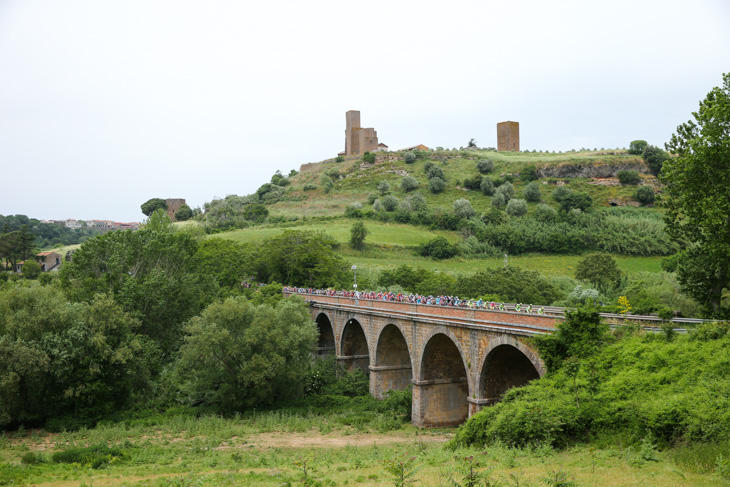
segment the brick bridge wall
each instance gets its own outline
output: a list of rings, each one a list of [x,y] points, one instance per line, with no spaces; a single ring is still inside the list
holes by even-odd
[[[449,426],[459,424],[486,405],[496,402],[507,389],[544,375],[544,364],[527,339],[537,334],[550,333],[561,317],[513,312],[456,308],[319,295],[303,295],[310,305],[310,311],[320,330],[320,353],[333,353],[349,367],[360,367],[370,372],[370,393],[380,399],[390,390],[401,390],[413,383],[413,424],[422,427]]]

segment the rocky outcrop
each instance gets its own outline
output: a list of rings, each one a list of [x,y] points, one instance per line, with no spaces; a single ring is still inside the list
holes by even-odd
[[[578,178],[582,177],[593,178],[602,178],[615,177],[619,171],[628,170],[635,170],[647,175],[650,172],[648,167],[642,162],[625,162],[627,163],[603,164],[582,164],[570,163],[552,166],[548,166],[537,169],[537,172],[540,178]]]

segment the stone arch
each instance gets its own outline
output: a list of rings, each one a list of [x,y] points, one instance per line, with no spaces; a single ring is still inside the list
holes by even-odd
[[[545,371],[541,362],[537,356],[531,349],[512,337],[503,337],[494,341],[485,351],[484,358],[479,376],[478,392],[482,405],[489,405],[498,402],[506,391],[513,387],[519,387],[544,375]]]
[[[370,366],[371,374],[371,393],[377,398],[383,398],[389,390],[397,391],[406,389],[412,383],[413,373],[412,360],[408,344],[402,330],[397,325],[390,323],[381,330],[376,347],[374,365]]]
[[[360,368],[368,373],[370,361],[368,342],[363,327],[356,318],[350,318],[344,325],[340,342],[340,359],[350,371],[355,367]]]
[[[318,355],[325,355],[334,354],[336,350],[334,328],[328,315],[326,312],[319,312],[315,320],[319,331],[318,346]]]
[[[419,409],[414,418],[421,426],[452,426],[462,423],[468,416],[469,377],[467,364],[458,340],[445,329],[434,331],[425,343],[421,356],[418,379],[415,383],[418,390],[414,395],[414,399],[419,401]]]

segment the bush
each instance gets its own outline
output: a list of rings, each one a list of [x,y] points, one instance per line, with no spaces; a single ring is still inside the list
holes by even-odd
[[[495,193],[495,188],[493,183],[491,179],[487,177],[483,177],[480,186],[480,188],[483,194],[487,196],[491,196]]]
[[[561,200],[561,210],[567,213],[574,209],[578,209],[582,211],[587,211],[592,205],[593,201],[591,196],[585,192],[571,192]]]
[[[504,193],[500,192],[497,192],[491,199],[491,205],[495,208],[499,209],[503,209],[505,208],[507,204],[507,200],[505,197]]]
[[[480,217],[483,223],[487,225],[501,225],[507,223],[508,217],[504,212],[495,207],[483,212]]]
[[[350,243],[353,248],[360,250],[364,247],[364,242],[366,237],[369,232],[364,225],[362,221],[357,221],[352,225],[351,230],[351,234]]]
[[[419,182],[415,177],[411,176],[405,176],[401,181],[401,189],[406,192],[414,190],[419,187]],[[412,154],[409,151],[408,154]]]
[[[175,213],[175,221],[186,221],[192,218],[193,214],[192,210],[187,204],[183,204]],[[285,179],[288,182],[289,181]]]
[[[572,190],[566,186],[562,185],[564,186],[559,186],[553,191],[552,195],[553,199],[557,201],[558,202],[562,202],[565,197],[571,194],[572,194]]]
[[[36,279],[40,275],[42,271],[39,263],[32,258],[27,258],[22,267],[22,274],[24,278],[29,279]]]
[[[576,264],[576,279],[590,283],[602,290],[606,290],[610,288],[615,287],[619,284],[622,275],[614,258],[609,254],[600,252],[588,255]]]
[[[473,190],[480,190],[483,177],[478,174],[473,177],[465,179],[463,185],[466,189]]]
[[[530,182],[523,190],[523,195],[526,200],[532,202],[539,202],[541,199],[541,194],[540,189],[538,184],[534,182]]]
[[[654,146],[651,145],[647,146],[642,155],[642,157],[647,165],[649,166],[650,170],[655,177],[660,173],[664,163],[669,157],[667,153],[663,150]]]
[[[428,179],[439,178],[445,181],[446,178],[441,168],[433,164],[425,168],[426,174]]]
[[[476,211],[474,210],[469,200],[463,198],[458,199],[453,202],[454,213],[460,218],[471,218],[476,215]]]
[[[344,156],[337,156],[335,159],[335,163],[340,163],[344,162],[345,159]]]
[[[515,191],[514,187],[512,183],[507,181],[503,184],[497,188],[496,193],[500,193],[504,195],[506,202],[515,196]]]
[[[417,157],[415,153],[410,151],[404,154],[404,161],[406,164],[410,164],[414,163],[417,159]]]
[[[526,215],[528,210],[527,203],[524,199],[511,199],[507,204],[505,210],[507,214],[517,217]]]
[[[629,146],[628,153],[634,155],[642,155],[648,144],[645,140],[633,140]]]
[[[390,192],[391,186],[386,180],[382,180],[377,186],[377,190],[381,193],[379,194],[384,195]]]
[[[375,153],[367,152],[367,151],[363,154],[362,158],[363,162],[370,164],[374,164],[376,159],[376,155]]]
[[[520,178],[526,182],[530,182],[539,179],[539,176],[536,169],[535,165],[531,165],[524,167],[520,174]]]
[[[443,191],[446,186],[446,182],[442,179],[438,177],[434,177],[429,179],[429,189],[432,193],[437,194]]]
[[[636,185],[641,182],[641,178],[638,171],[634,170],[622,170],[617,173],[617,177],[622,185]]]
[[[553,208],[545,204],[538,204],[535,209],[533,216],[534,219],[540,222],[547,223],[553,223],[558,220],[558,216],[557,211]]]
[[[636,199],[645,205],[653,203],[655,200],[655,193],[653,188],[649,186],[642,186],[637,189],[635,195]]]
[[[124,458],[124,454],[120,449],[107,447],[106,445],[97,445],[88,447],[78,447],[53,453],[52,460],[54,463],[77,464],[85,466],[90,466],[95,469],[100,468],[111,461],[115,458]]]
[[[310,183],[304,184],[303,191],[313,191],[317,189],[317,188],[316,184]]]
[[[438,237],[418,246],[417,253],[422,256],[430,257],[434,259],[445,259],[450,258],[456,255],[458,251],[457,247],[451,244],[443,237]]]
[[[383,207],[386,211],[393,211],[397,208],[399,203],[399,199],[393,195],[384,195],[380,200]]]
[[[351,218],[362,218],[362,204],[356,201],[347,206],[345,210],[345,216]]]
[[[481,160],[477,162],[476,167],[480,174],[487,174],[493,171],[494,169],[494,162],[490,159],[484,159],[486,160]]]

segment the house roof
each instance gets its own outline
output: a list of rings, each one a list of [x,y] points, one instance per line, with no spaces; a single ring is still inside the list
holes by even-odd
[[[50,255],[56,252],[48,251],[46,252],[42,252],[35,254],[38,256],[45,256]]]
[[[378,146],[388,147],[387,145],[383,143],[379,143]]]

